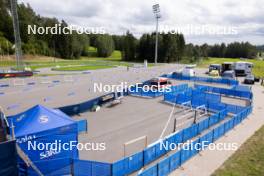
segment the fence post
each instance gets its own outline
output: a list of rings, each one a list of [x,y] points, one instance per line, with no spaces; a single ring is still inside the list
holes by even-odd
[[[176,129],[177,121],[175,117],[174,122],[174,126],[173,133],[177,132],[176,131]]]

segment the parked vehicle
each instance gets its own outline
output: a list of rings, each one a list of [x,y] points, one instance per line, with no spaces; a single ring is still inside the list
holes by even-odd
[[[217,70],[213,70],[209,72],[209,76],[214,77],[220,77],[219,71]]]
[[[234,70],[234,63],[232,62],[224,62],[223,64],[222,62],[221,70],[221,74],[222,74],[227,71],[231,71]]]
[[[209,67],[209,71],[208,72],[209,76],[217,77],[220,76],[221,72],[221,65],[219,64],[211,64]]]
[[[221,71],[221,65],[219,64],[211,64],[209,67],[209,73],[214,70],[217,70],[219,73],[220,75]]]
[[[251,75],[252,73],[253,64],[249,62],[239,61],[241,62],[236,62],[234,66],[234,71],[235,69],[236,76],[242,76]]]
[[[244,83],[247,84],[254,84],[255,83],[255,79],[254,75],[250,74],[246,76],[244,80]]]
[[[235,71],[233,70],[228,70],[224,72],[223,71],[222,76],[224,78],[231,79],[235,79]]]
[[[0,72],[0,78],[7,78],[22,77],[28,77],[33,76],[33,72],[31,71],[8,71],[6,72]]]
[[[172,84],[169,80],[168,78],[163,78],[157,77],[159,78],[154,78],[146,82],[145,85],[153,86],[155,88],[166,88],[166,87],[171,85]]]
[[[182,71],[182,76],[186,76],[191,77],[195,76],[195,74],[194,67],[195,69],[196,65],[187,65]]]

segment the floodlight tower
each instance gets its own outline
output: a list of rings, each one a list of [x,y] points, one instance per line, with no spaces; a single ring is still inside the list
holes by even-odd
[[[22,56],[21,41],[19,27],[19,23],[17,9],[17,0],[10,0],[11,7],[11,11],[14,31],[15,43],[15,49],[16,59],[16,63],[17,69],[21,69],[22,67]]]
[[[158,54],[158,21],[160,17],[161,19],[160,10],[159,4],[156,4],[152,6],[153,8],[153,12],[155,16],[156,20],[156,34],[155,49],[155,64],[157,64]]]

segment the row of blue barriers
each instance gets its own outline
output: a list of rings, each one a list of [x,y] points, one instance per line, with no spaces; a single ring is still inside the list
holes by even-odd
[[[139,170],[144,166],[146,166],[155,160],[171,151],[165,148],[160,149],[160,142],[151,145],[143,151],[137,153],[112,164],[108,163],[67,158],[56,159],[58,164],[54,166],[53,160],[37,162],[34,164],[41,168],[45,175],[63,175],[72,174],[78,176],[124,176]],[[140,176],[164,176],[175,170],[190,158],[199,152],[199,150],[192,150],[180,150],[173,154],[172,154],[153,166],[139,173]],[[223,120],[227,114],[226,110],[222,110],[222,111],[200,122],[169,136],[166,137],[163,142],[167,142],[169,146],[172,143],[176,144],[183,143],[203,133],[207,129]],[[221,125],[203,135],[190,144],[192,145],[204,142],[209,144],[216,140],[238,124],[250,114],[253,107],[249,107]],[[20,173],[24,173],[26,175],[37,175],[33,169],[26,167],[20,163]]]
[[[112,165],[110,163],[106,163],[93,161],[82,160],[78,159],[66,158],[59,158],[61,159],[57,159],[42,161],[34,162],[35,165],[39,168],[41,168],[42,174],[47,175],[51,175],[49,176],[55,175],[59,176],[60,175],[65,175],[86,176],[111,176],[111,169]],[[25,163],[20,162],[19,165],[19,171],[20,175],[23,175],[38,176],[38,175],[35,170],[30,167],[28,168],[25,164]],[[54,165],[54,162],[58,164]]]
[[[203,105],[205,105],[207,108],[208,109],[212,111],[219,111],[223,109],[227,109],[227,111],[231,113],[236,114],[245,108],[246,107],[241,106],[224,103],[221,102],[221,96],[220,94],[216,94],[208,93],[198,88],[197,90],[194,90],[190,88],[186,91],[181,93],[174,94],[176,93],[168,93],[164,94],[164,101],[172,103],[181,104],[187,102],[191,102],[192,106],[193,107],[197,107]]]
[[[253,93],[251,91],[247,91],[234,89],[229,89],[216,87],[208,86],[201,85],[195,84],[195,88],[200,90],[203,91],[214,93],[221,94],[229,96],[239,97],[240,98],[244,98],[252,100],[253,96]]]
[[[138,170],[154,161],[169,152],[170,150],[166,148],[162,147],[159,147],[164,143],[168,143],[169,146],[172,142],[173,143],[177,144],[185,142],[190,139],[200,134],[205,130],[212,126],[221,121],[227,116],[227,110],[223,110],[219,112],[200,122],[182,130],[176,133],[166,137],[165,139],[156,143],[149,145],[146,149],[131,156],[129,156],[112,164],[112,176],[124,176],[132,173]]]
[[[166,176],[178,168],[188,160],[200,152],[202,149],[197,148],[187,147],[187,151],[186,149],[182,149],[173,154],[172,154],[153,166],[145,170],[138,174],[140,176]],[[253,107],[249,107],[224,123],[203,135],[191,143],[189,145],[193,146],[198,143],[200,144],[204,144],[208,146],[211,142],[212,143],[218,139],[233,128],[240,123],[251,113]]]
[[[143,90],[145,89],[140,87],[134,86],[133,85],[130,89],[129,94],[132,95],[145,97],[149,97],[153,98],[161,96],[169,92],[173,93],[177,93],[185,91],[188,89],[188,84],[180,84],[182,85],[171,86],[166,88],[153,90]]]
[[[161,76],[164,77],[165,77],[173,79],[182,80],[187,80],[197,82],[201,82],[214,83],[230,85],[234,86],[239,84],[240,83],[236,80],[231,79],[217,78],[202,77],[194,76],[193,77],[187,76],[183,76],[180,74],[165,74]]]

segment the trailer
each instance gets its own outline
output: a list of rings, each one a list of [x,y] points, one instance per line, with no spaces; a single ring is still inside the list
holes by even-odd
[[[236,62],[234,68],[236,76],[242,76],[251,75],[252,73],[253,63],[243,61],[243,63],[241,60],[240,62]]]

